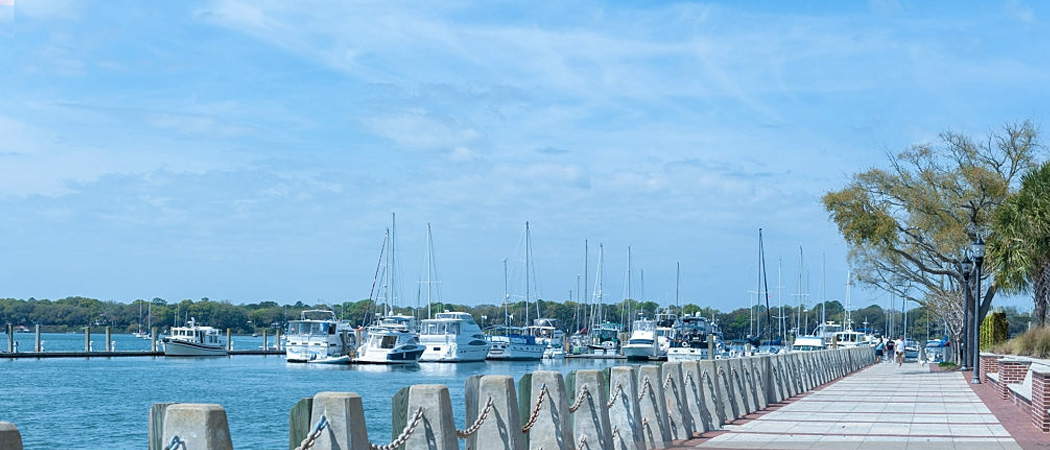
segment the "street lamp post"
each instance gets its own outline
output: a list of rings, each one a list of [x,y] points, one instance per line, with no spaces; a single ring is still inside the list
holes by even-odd
[[[971,297],[970,282],[970,278],[973,271],[973,263],[968,254],[960,264],[962,273],[964,288],[964,331],[970,327],[966,316],[970,311],[966,308],[965,301]],[[969,332],[964,334],[962,340],[963,348],[961,365],[960,369],[964,371],[967,370],[968,358],[969,354],[972,349],[972,330],[968,330]]]
[[[979,235],[976,240],[972,245],[976,266],[976,292],[974,296],[974,309],[973,313],[974,317],[973,360],[973,376],[970,384],[980,384],[979,372],[980,362],[979,336],[980,318],[979,314],[980,310],[981,296],[981,274],[986,245]]]

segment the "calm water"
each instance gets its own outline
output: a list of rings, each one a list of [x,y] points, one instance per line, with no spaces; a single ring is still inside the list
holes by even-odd
[[[217,403],[226,409],[235,449],[288,449],[288,411],[300,399],[322,391],[347,391],[362,394],[370,440],[381,445],[390,441],[390,398],[402,387],[413,384],[446,384],[450,389],[458,427],[464,428],[463,386],[466,378],[476,374],[503,374],[517,377],[538,369],[563,371],[598,368],[617,363],[610,361],[573,359],[556,362],[503,362],[448,364],[424,363],[416,367],[290,365],[277,356],[238,356],[215,358],[167,358],[161,357],[21,359],[0,361],[0,420],[17,424],[26,449],[145,449],[149,407],[156,402]],[[84,350],[84,334],[42,334],[46,351]],[[148,349],[150,342],[127,335],[113,335],[116,350]],[[263,339],[234,336],[234,349],[260,348]],[[34,335],[15,333],[21,350],[33,349]],[[104,334],[92,334],[93,348],[104,349]],[[6,351],[7,336],[0,333],[0,343]]]

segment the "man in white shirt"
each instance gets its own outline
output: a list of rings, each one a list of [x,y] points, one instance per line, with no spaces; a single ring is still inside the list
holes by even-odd
[[[905,345],[903,340],[903,336],[900,336],[895,342],[895,351],[898,364],[899,368],[902,364],[904,359],[905,351]]]

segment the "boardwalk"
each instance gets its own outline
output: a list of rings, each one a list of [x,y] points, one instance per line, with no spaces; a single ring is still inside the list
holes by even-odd
[[[921,449],[925,450],[956,449],[1017,449],[1021,448],[971,389],[960,372],[929,372],[928,368],[912,363],[899,368],[896,364],[878,364],[777,407],[751,421],[724,426],[726,431],[691,448],[712,449]]]

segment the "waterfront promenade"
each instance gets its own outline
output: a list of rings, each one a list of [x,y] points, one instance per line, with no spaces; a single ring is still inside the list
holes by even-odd
[[[952,449],[1018,449],[1022,448],[969,386],[969,378],[958,372],[931,372],[929,367],[910,362],[901,368],[891,362],[872,366],[778,405],[773,405],[766,411],[726,425],[723,431],[705,433],[703,438],[691,440],[673,448],[730,449],[918,449],[929,450]]]

